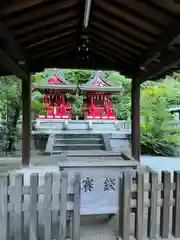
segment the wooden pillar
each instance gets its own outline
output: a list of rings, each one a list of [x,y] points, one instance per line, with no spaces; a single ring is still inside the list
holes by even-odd
[[[131,151],[132,155],[136,160],[140,161],[140,83],[134,79],[132,81],[131,100]]]
[[[31,79],[30,74],[28,80],[29,81],[23,80],[22,81],[22,165],[27,166],[28,166],[30,162],[31,150]]]

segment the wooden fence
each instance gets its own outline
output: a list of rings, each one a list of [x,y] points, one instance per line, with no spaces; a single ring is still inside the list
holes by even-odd
[[[15,180],[13,185],[9,175],[0,175],[0,240],[10,240],[8,239],[21,240],[25,239],[34,240],[42,239],[49,240],[53,239],[64,240],[68,238],[75,240],[80,240],[80,175],[76,175],[72,190],[68,186],[68,178],[67,174],[63,173],[56,175],[50,173],[45,175],[44,180],[44,185],[38,185],[38,174],[32,174],[30,177],[30,186],[23,186],[23,175],[19,174],[15,176]],[[52,214],[56,214],[56,228],[58,232],[53,233],[52,224]],[[38,229],[40,220],[43,224],[43,233]],[[24,225],[24,216],[28,217],[28,222]],[[41,217],[37,216],[41,213]]]
[[[147,179],[147,174],[137,172],[135,181],[130,172],[125,172],[120,180],[120,195],[119,202],[120,204],[118,217],[119,233],[118,231],[119,238],[124,239],[129,239],[132,234],[138,240],[143,238],[144,236],[150,239],[156,239],[160,236],[162,238],[167,238],[171,237],[180,238],[180,172],[176,171],[174,173],[174,178],[172,179],[170,172],[163,171],[161,175],[155,172],[151,171]]]
[[[0,175],[0,240],[7,240],[11,239],[18,240],[28,239],[33,240],[41,239],[50,240],[52,239],[63,240],[67,239],[80,240],[80,187],[81,183],[80,174],[75,176],[72,187],[68,185],[68,177],[66,172],[51,174],[45,174],[43,186],[39,184],[39,178],[38,174],[32,174],[30,178],[30,183],[28,187],[23,184],[23,175],[19,174],[15,175],[13,182],[10,175]],[[168,172],[162,172],[161,176],[157,173],[152,171],[147,174],[140,171],[136,173],[136,179],[132,172],[124,172],[119,186],[119,204],[117,238],[128,240],[132,236],[139,240],[145,237],[152,239],[173,237],[180,238],[180,172],[174,172],[174,177]],[[54,222],[56,231],[52,230]],[[27,222],[25,224],[25,217]]]

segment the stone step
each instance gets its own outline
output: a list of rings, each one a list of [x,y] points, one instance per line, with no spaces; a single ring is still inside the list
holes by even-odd
[[[89,150],[100,149],[104,149],[104,145],[102,144],[58,144],[57,146],[57,144],[53,146],[53,151],[62,150],[86,150],[84,149]]]
[[[108,151],[102,150],[98,150],[90,151],[92,152],[85,150],[87,151],[72,151],[68,150],[70,151],[65,152],[65,155],[69,157],[89,157],[87,158],[92,157],[117,157],[122,158],[121,153],[119,152]]]
[[[76,138],[68,139],[64,138],[66,139],[55,139],[54,141],[55,145],[62,144],[81,144],[81,145],[85,143],[88,144],[102,144],[102,139],[96,138],[92,139],[94,138],[82,138],[84,139]]]
[[[96,134],[92,133],[94,134],[88,133],[90,134],[83,134],[79,133],[77,134],[68,133],[64,134],[55,134],[55,139],[60,139],[64,138],[68,139],[77,138],[77,136],[82,139],[83,138],[89,139],[89,138],[93,139],[94,138],[102,138],[101,134]]]
[[[69,150],[62,150],[56,151],[56,154],[64,155],[69,159],[81,159],[79,160],[88,159],[92,159],[96,158],[101,159],[99,158],[104,159],[105,157],[105,159],[109,158],[114,159],[112,158],[118,159],[122,159],[122,156],[120,152],[107,151],[103,149],[98,149],[89,151],[89,149],[87,150],[82,150],[76,149],[76,152],[75,150],[71,150],[67,149]]]

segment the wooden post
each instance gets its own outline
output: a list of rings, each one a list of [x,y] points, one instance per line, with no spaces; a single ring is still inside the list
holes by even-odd
[[[176,171],[174,172],[174,176],[175,190],[173,192],[173,198],[174,196],[175,203],[173,207],[172,224],[172,233],[175,238],[180,238],[180,223],[179,225],[180,219],[180,199],[179,201],[180,197],[180,171]]]
[[[140,83],[135,79],[132,80],[131,100],[131,151],[132,155],[136,160],[140,161]]]
[[[31,143],[31,78],[29,74],[29,78],[28,81],[24,80],[22,80],[22,165],[27,166],[28,166],[30,161]]]

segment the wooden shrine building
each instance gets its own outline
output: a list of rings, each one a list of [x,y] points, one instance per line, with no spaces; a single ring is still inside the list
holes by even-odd
[[[90,120],[99,120],[97,119],[106,120],[114,120],[118,118],[115,116],[114,107],[111,103],[111,95],[113,94],[117,94],[121,93],[119,87],[110,85],[110,84],[105,81],[104,76],[104,72],[102,71],[96,71],[92,73],[92,79],[88,82],[87,83],[80,86],[80,88],[84,93],[85,96],[83,106],[83,112],[85,119]]]
[[[151,0],[147,1],[133,0],[116,0],[112,1],[106,0],[64,0],[60,1],[42,0],[10,0],[8,1],[0,1],[0,74],[2,76],[10,74],[14,74],[22,80],[23,131],[22,162],[23,165],[28,165],[30,160],[31,118],[31,74],[42,71],[46,68],[77,68],[109,70],[115,70],[132,79],[132,156],[139,160],[140,158],[140,84],[147,80],[156,80],[175,71],[180,68],[180,0]]]
[[[76,90],[76,85],[71,84],[67,81],[57,72],[52,75],[52,76],[48,77],[47,82],[43,83],[42,85],[38,85],[36,86],[36,90],[40,91],[44,96],[44,106],[45,114],[41,115],[37,114],[37,118],[46,119],[62,119],[66,120],[72,118],[72,103],[70,98],[68,98],[68,94],[70,94],[74,91]]]

